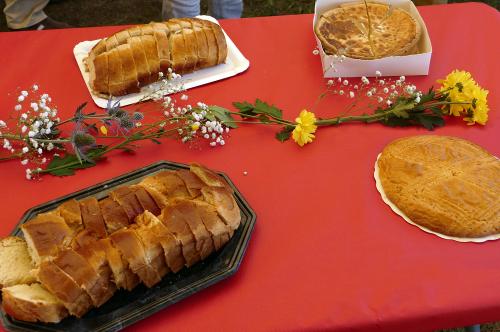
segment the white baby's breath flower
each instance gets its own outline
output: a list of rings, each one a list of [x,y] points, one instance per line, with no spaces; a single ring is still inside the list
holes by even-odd
[[[22,95],[20,95],[19,97],[18,95],[17,101],[19,102],[23,102],[25,99],[26,98]]]
[[[5,128],[6,127],[6,123],[2,120],[0,120],[0,128]]]
[[[395,89],[395,85],[391,85],[390,87],[393,91]]]
[[[33,91],[37,91],[39,88],[40,87],[36,84],[35,83],[32,87]]]
[[[43,152],[42,148],[38,148],[37,152],[39,153],[37,154],[42,154]]]
[[[350,98],[354,98],[355,95],[354,92],[350,91],[349,94]]]
[[[348,80],[344,80],[343,83],[343,85],[347,86],[349,84]]]
[[[221,146],[225,145],[225,142],[222,138],[219,143]]]
[[[23,125],[21,129],[21,132],[24,133],[26,132],[28,128],[27,127],[26,125]]]
[[[389,89],[388,88],[384,88],[383,91],[384,93],[388,93],[389,91]]]
[[[406,81],[405,80],[405,76],[400,76],[399,80],[402,82]]]
[[[37,134],[33,131],[29,131],[28,133],[28,137],[33,137]]]
[[[215,142],[210,142],[210,144],[208,144],[212,147],[215,147],[217,143]]]
[[[379,80],[379,84],[383,86],[385,83],[385,81],[383,80]]]
[[[386,102],[389,107],[392,103],[392,101],[388,100]]]
[[[182,94],[180,98],[180,99],[184,101],[188,100],[189,97],[185,94]]]
[[[420,103],[421,99],[420,96],[417,96],[415,99],[415,103]]]
[[[47,146],[47,151],[51,151],[54,147],[53,143],[49,143]]]
[[[361,79],[362,83],[365,84],[369,84],[369,81],[367,77],[363,76]]]
[[[41,161],[42,164],[45,164],[47,161],[46,157],[45,159],[44,157]]]
[[[18,104],[13,108],[17,111],[18,111],[22,110],[22,105]]]
[[[211,136],[207,133],[202,136],[206,139],[209,139],[210,137]]]
[[[383,98],[382,97],[378,97],[377,100],[379,103],[383,102]]]
[[[327,81],[327,85],[329,85],[330,86],[334,84],[334,81],[330,79],[330,80]]]
[[[368,97],[371,97],[373,95],[371,91],[368,91],[367,94]]]
[[[22,90],[24,91],[21,91],[21,95],[25,97],[28,96],[28,92],[26,90]]]
[[[376,70],[378,71],[375,71],[375,75],[378,77],[380,77],[382,75],[380,71]]]
[[[27,165],[28,161],[28,159],[25,159],[21,161],[22,166],[23,165]]]
[[[230,132],[230,128],[228,127],[225,128],[226,133],[229,133]]]
[[[22,149],[22,153],[27,153],[29,150],[29,148],[27,147],[23,147]]]
[[[315,49],[312,51],[313,55],[318,55],[320,53],[318,49]]]
[[[26,120],[28,117],[29,116],[25,113],[22,113],[20,117],[22,120]]]
[[[342,90],[340,90],[339,93],[339,95],[344,95],[344,91]]]

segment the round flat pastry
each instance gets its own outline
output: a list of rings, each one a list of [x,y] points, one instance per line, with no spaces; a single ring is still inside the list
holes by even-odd
[[[344,55],[351,58],[364,59],[376,59],[390,56],[412,54],[417,52],[417,44],[421,36],[421,27],[415,19],[404,10],[379,3],[368,3],[368,9],[371,25],[371,31],[369,35],[369,28],[367,11],[364,2],[354,4],[345,4],[333,9],[324,12],[317,21],[315,28],[315,32],[322,44],[324,51],[328,54]]]
[[[500,160],[479,146],[459,138],[442,136],[426,135],[399,139],[387,145],[379,156],[376,165],[376,181],[383,198],[394,210],[408,221],[424,229],[447,238],[477,242],[500,238]]]

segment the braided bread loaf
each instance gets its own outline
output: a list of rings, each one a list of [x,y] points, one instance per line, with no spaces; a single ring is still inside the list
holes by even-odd
[[[100,41],[93,47],[85,61],[90,77],[90,86],[96,94],[103,95],[119,96],[140,91],[140,87],[154,82],[159,79],[159,72],[167,73],[169,68],[178,74],[190,73],[196,70],[217,65],[225,62],[227,55],[227,48],[225,36],[220,26],[210,21],[193,18],[183,18],[181,19],[172,19],[165,22],[140,25],[120,31]]]
[[[67,201],[55,210],[40,214],[21,226],[32,261],[26,264],[28,269],[33,263],[37,280],[28,287],[26,279],[8,283],[9,287],[3,289],[3,308],[10,316],[20,320],[51,322],[58,322],[69,314],[80,317],[93,307],[98,307],[110,299],[117,289],[131,290],[141,282],[148,287],[155,286],[168,272],[176,273],[184,267],[189,267],[223,247],[239,226],[241,218],[240,211],[229,185],[218,175],[198,165],[192,165],[190,170],[164,171],[144,179],[138,184],[120,187],[110,192],[108,197],[100,200],[90,197],[78,201],[74,200]]]

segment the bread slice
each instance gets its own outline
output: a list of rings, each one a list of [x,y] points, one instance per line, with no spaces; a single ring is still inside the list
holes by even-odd
[[[151,74],[142,42],[140,37],[135,36],[128,39],[127,43],[130,45],[132,53],[136,67],[138,78],[139,83],[141,86],[149,83],[150,81]]]
[[[109,234],[129,225],[129,218],[123,207],[111,198],[107,197],[107,198],[100,200],[99,204],[101,211],[106,227],[107,231]]]
[[[152,83],[158,81],[160,69],[160,59],[157,50],[157,46],[155,36],[154,38],[153,34],[151,26],[151,35],[144,35],[140,37],[145,54],[149,69],[150,72],[149,83]]]
[[[118,45],[122,45],[127,43],[127,39],[131,37],[130,32],[129,34],[129,29],[125,29],[120,31],[119,31],[116,33],[115,34],[118,44]]]
[[[57,323],[67,316],[68,312],[60,301],[38,283],[28,285],[16,285],[2,289],[2,305],[5,312],[11,317],[18,320],[32,322]]]
[[[202,260],[209,256],[214,250],[214,244],[211,235],[207,230],[197,210],[199,207],[190,200],[179,200],[174,203],[173,206],[179,213],[183,218],[186,223],[187,223],[193,234],[196,242],[196,249],[199,254]]]
[[[231,194],[233,191],[229,184],[223,178],[213,171],[201,165],[193,162],[190,166],[190,171],[196,175],[205,185],[212,187],[219,187],[227,189]]]
[[[57,265],[64,272],[73,279],[73,281],[83,289],[90,297],[94,306],[99,307],[111,297],[113,293],[108,287],[108,281],[101,277],[93,268],[88,261],[75,251],[71,249],[64,249],[54,258],[53,263]]]
[[[213,32],[216,40],[217,50],[217,64],[220,64],[225,62],[227,57],[227,45],[225,36],[221,28],[215,23],[208,21],[203,22],[207,25],[209,25]]]
[[[123,84],[124,78],[124,73],[122,67],[122,63],[119,51],[116,49],[112,49],[105,53],[108,54],[108,84],[109,94],[116,96],[126,94],[127,92],[126,86]]]
[[[133,190],[136,197],[142,207],[145,211],[148,211],[155,215],[159,215],[161,213],[161,209],[160,208],[148,191],[144,188],[139,186],[134,186],[136,187],[130,187],[131,190]]]
[[[8,237],[0,240],[0,289],[19,284],[29,284],[35,282],[36,280],[34,276],[31,272],[34,267],[34,265],[28,251],[27,245],[23,238],[16,237]]]
[[[124,228],[110,235],[110,238],[116,248],[120,251],[122,255],[129,264],[129,266],[134,273],[138,275],[142,282],[148,287],[152,287],[161,280],[161,277],[152,265],[152,261],[149,261],[143,245],[140,239],[134,230],[129,228]]]
[[[102,214],[97,199],[94,197],[89,197],[80,201],[80,206],[82,217],[83,223],[86,229],[94,233],[97,238],[103,238],[107,236],[106,228]]]
[[[109,75],[110,69],[108,61],[108,54],[109,53],[105,52],[98,55],[88,58],[87,65],[89,72],[89,82],[91,89],[97,93],[110,94],[109,87]]]
[[[112,51],[115,47],[119,45],[118,41],[116,37],[116,35],[112,35],[107,38],[105,38],[106,50],[107,51]]]
[[[37,275],[38,279],[45,288],[62,302],[64,306],[68,309],[69,313],[77,317],[80,317],[86,313],[92,306],[91,300],[87,293],[69,276],[53,262],[45,260],[40,264]]]
[[[138,74],[134,60],[133,53],[131,48],[129,44],[124,44],[116,47],[116,49],[121,60],[122,69],[123,73],[123,82],[122,82],[126,89],[127,93],[134,93],[140,91],[138,78]]]
[[[161,278],[167,274],[170,270],[167,265],[164,251],[161,242],[160,234],[154,231],[153,231],[142,222],[142,225],[139,225],[140,219],[147,218],[151,218],[155,216],[148,211],[146,211],[135,219],[139,223],[132,226],[132,227],[141,240],[144,247],[147,260],[151,262],[152,267],[157,271]]]
[[[176,198],[186,198],[190,197],[189,193],[183,180],[173,171],[163,171],[150,176],[145,178],[139,183],[145,186],[150,187],[155,189],[164,196],[168,200]]]
[[[231,192],[227,191],[225,188],[215,187],[204,187],[201,191],[204,198],[207,202],[215,206],[218,213],[226,224],[232,231],[236,230],[239,226],[241,221],[241,215],[240,210]]]
[[[194,34],[195,41],[197,53],[197,68],[205,68],[210,66],[208,61],[209,51],[209,47],[206,35],[203,31],[203,24],[197,19],[193,19],[185,18],[190,24]]]
[[[181,27],[178,23],[174,23],[170,21],[163,23],[166,25],[170,32],[168,36],[169,40],[170,57],[172,69],[175,73],[181,74],[184,73],[185,53],[186,45],[182,34]]]
[[[130,187],[126,186],[122,186],[110,192],[109,197],[122,206],[122,207],[127,215],[130,223],[134,221],[135,217],[140,214],[145,210],[141,205],[134,192]]]
[[[167,206],[168,204],[168,199],[160,192],[156,189],[148,185],[142,183],[138,183],[138,184],[130,186],[132,188],[139,187],[144,189],[151,197],[159,208],[160,210]],[[156,212],[155,215],[157,215]]]
[[[166,73],[171,66],[170,53],[169,42],[168,38],[169,30],[164,24],[160,23],[151,23],[153,30],[153,35],[156,40],[157,49],[160,61],[160,70],[165,73]]]
[[[194,32],[191,27],[191,23],[185,19],[171,19],[170,22],[177,24],[181,27],[182,36],[184,40],[184,48],[183,52],[184,60],[183,72],[188,73],[192,72],[196,70],[198,58],[197,57],[197,48],[196,39],[194,35]]]
[[[192,172],[188,170],[182,169],[176,171],[176,175],[180,177],[183,181],[191,198],[195,198],[201,196],[201,188],[206,185],[205,184],[197,175]]]
[[[204,26],[202,30],[205,35],[206,38],[208,43],[208,55],[207,62],[208,66],[214,66],[218,64],[218,49],[217,42],[214,31],[208,26],[206,26],[203,22],[199,22]]]
[[[114,247],[112,241],[108,239],[101,239],[96,243],[96,247],[100,248],[105,252],[107,261],[111,269],[113,277],[112,278],[113,283],[119,288],[129,290],[129,291],[133,289],[137,286],[140,281],[137,275],[133,273],[129,266],[128,262],[123,258],[119,250]]]
[[[219,216],[215,207],[212,205],[202,201],[194,200],[191,202],[197,206],[196,212],[199,216],[210,234],[213,240],[215,250],[220,250],[229,240],[233,233],[233,230],[226,225]]]
[[[84,228],[81,213],[79,202],[74,199],[71,199],[61,204],[57,209],[59,214],[65,221],[68,226],[72,229],[74,233],[78,233],[80,231]]]
[[[182,246],[182,251],[185,261],[185,265],[189,267],[200,261],[201,258],[199,253],[196,249],[196,241],[192,232],[188,224],[186,223],[182,214],[171,205],[170,205],[162,210],[162,214],[158,217],[168,230],[171,233],[179,240]]]
[[[73,236],[73,232],[67,225],[62,217],[55,211],[45,213],[41,213],[21,226],[28,248],[31,258],[37,267],[43,259],[56,255],[60,247],[69,245]]]
[[[175,273],[182,269],[186,263],[182,253],[182,246],[180,242],[167,228],[158,218],[146,210],[144,213],[136,218],[136,222],[140,227],[145,228],[151,233],[156,235],[156,240],[152,241],[154,242],[158,241],[162,247],[167,265],[171,271]]]

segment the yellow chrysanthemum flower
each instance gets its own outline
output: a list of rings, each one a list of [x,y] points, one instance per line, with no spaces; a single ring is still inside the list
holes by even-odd
[[[292,137],[295,142],[301,147],[308,143],[310,143],[314,140],[315,136],[313,133],[316,131],[317,127],[315,124],[316,120],[315,114],[306,110],[302,110],[300,113],[298,118],[296,118],[296,125],[292,133]]]
[[[455,103],[466,103],[464,104],[454,104],[446,105],[442,108],[449,114],[456,116],[460,116],[466,113],[470,107],[469,103],[473,100],[472,92],[477,85],[469,72],[464,71],[454,70],[443,80],[437,80],[442,85],[439,91],[447,94],[450,102]]]
[[[488,119],[488,115],[489,107],[487,103],[487,98],[489,91],[476,86],[472,93],[473,100],[470,108],[469,115],[471,115],[463,119],[469,123],[467,124],[473,125],[474,123],[478,123],[482,125],[485,125]]]

